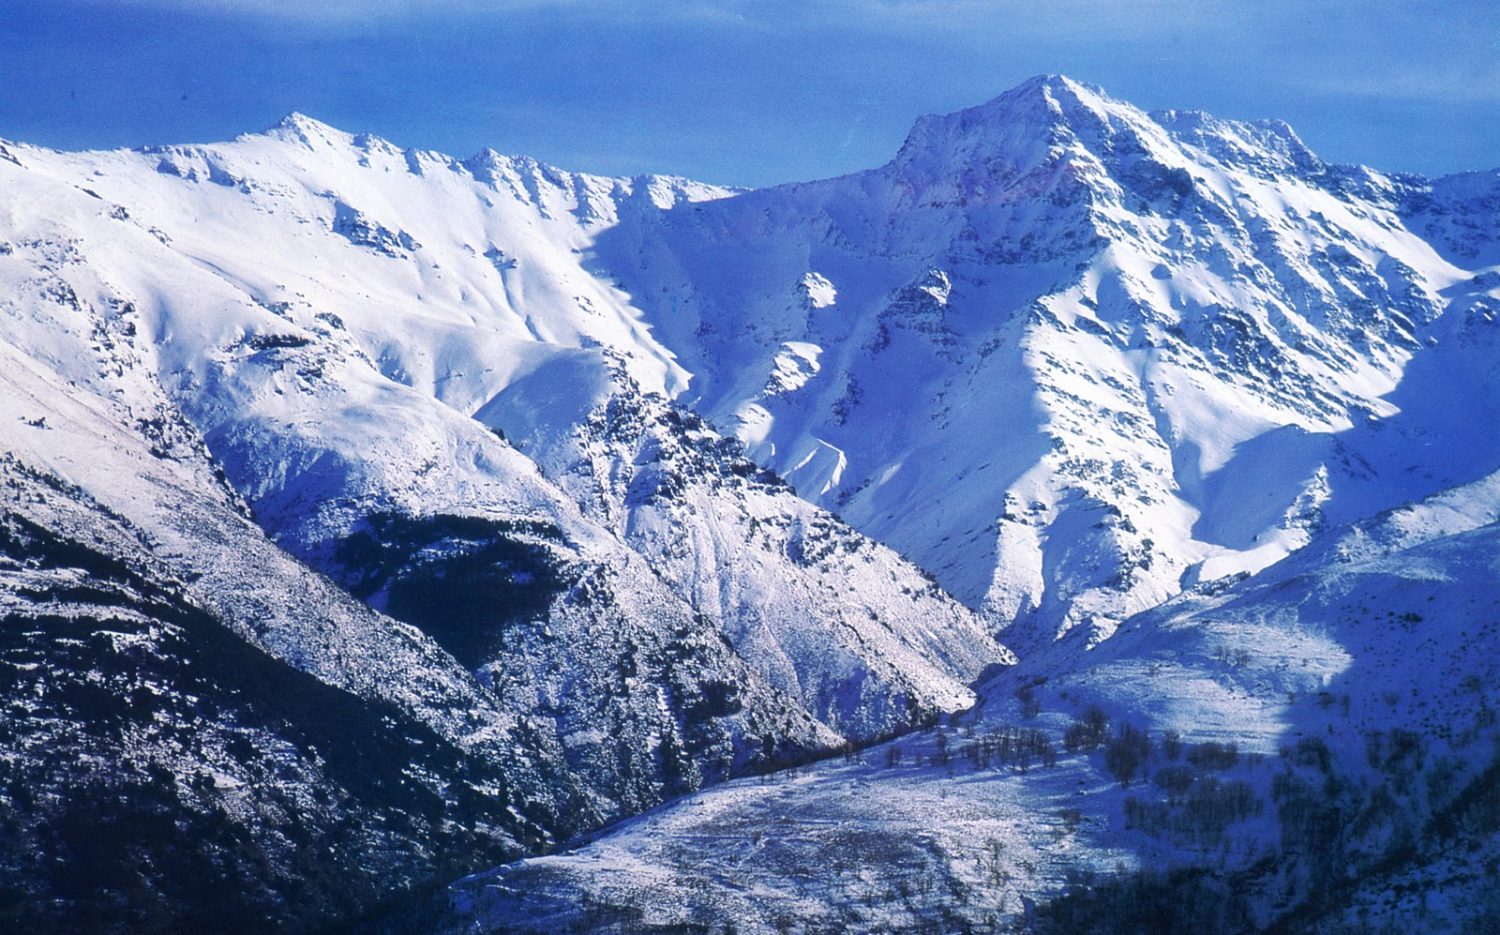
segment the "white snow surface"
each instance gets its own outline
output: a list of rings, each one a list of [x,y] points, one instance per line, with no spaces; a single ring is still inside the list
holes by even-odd
[[[172,287],[261,304],[247,316],[214,316],[174,330],[162,364],[181,379],[202,377],[198,351],[293,326],[366,358],[384,379],[472,416],[518,383],[563,380],[531,410],[509,406],[505,432],[564,438],[605,396],[615,360],[637,387],[698,411],[811,500],[930,571],[945,589],[1029,648],[1080,625],[1098,642],[1121,620],[1199,582],[1262,568],[1306,543],[1319,524],[1346,522],[1478,475],[1494,453],[1453,418],[1472,383],[1489,380],[1480,351],[1495,302],[1493,176],[1482,173],[1433,181],[1323,163],[1281,122],[1243,123],[1176,111],[1148,114],[1070,79],[1044,75],[976,108],[921,120],[888,166],[836,179],[741,193],[673,178],[601,179],[487,151],[464,161],[335,130],[300,115],[230,144],[74,155],[10,146],[31,176],[94,192],[195,266]],[[277,533],[296,550],[318,537],[300,514]],[[376,414],[363,402],[329,428],[347,435]]]
[[[782,489],[713,483],[741,454],[705,426],[702,456],[682,464],[671,494],[685,498],[668,516],[633,509],[622,486],[614,509],[571,481],[574,437],[611,398],[678,395],[690,379],[629,300],[590,260],[595,236],[634,215],[657,216],[679,203],[727,197],[727,190],[674,178],[594,178],[487,151],[465,161],[352,135],[295,114],[268,131],[218,145],[70,154],[8,144],[0,274],[8,290],[4,337],[16,350],[84,391],[118,400],[139,420],[179,407],[272,540],[318,570],[339,574],[341,547],[383,516],[461,517],[557,531],[559,560],[607,569],[619,611],[647,628],[678,615],[702,613],[786,700],[798,697],[825,722],[803,739],[881,735],[974,702],[967,684],[989,664],[1014,661],[975,614],[934,587],[913,566]],[[775,384],[783,392],[818,372],[818,348],[793,341]],[[588,454],[605,479],[633,470],[639,452],[602,448]],[[551,610],[560,619],[580,613],[566,600]],[[529,458],[496,434],[527,441]],[[382,610],[388,594],[378,589],[368,600]],[[833,484],[839,466],[818,465]]]

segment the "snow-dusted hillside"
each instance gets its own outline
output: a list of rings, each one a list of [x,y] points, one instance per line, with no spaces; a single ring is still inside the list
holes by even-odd
[[[530,732],[524,712],[503,705],[428,637],[367,608],[287,556],[249,522],[190,432],[178,421],[142,425],[122,403],[68,384],[8,343],[0,346],[4,482],[0,490],[0,686],[7,708],[0,740],[6,763],[4,847],[7,923],[22,930],[159,926],[172,919],[211,925],[214,905],[279,927],[345,918],[396,891],[481,859],[515,855],[576,830],[589,802],[584,787],[564,766],[557,742]],[[306,850],[327,854],[317,874],[306,874]],[[233,898],[214,900],[227,885]]]
[[[987,702],[954,723],[843,759],[705,791],[629,822],[566,854],[529,859],[457,882],[446,896],[446,931],[582,931],[681,926],[756,932],[794,930],[1246,931],[1486,930],[1500,915],[1491,887],[1500,817],[1496,662],[1482,647],[1500,635],[1500,514],[1494,477],[1340,532],[1325,548],[1299,555],[1229,588],[1186,596],[1128,622],[1081,665],[1041,654],[981,687]]]
[[[733,645],[775,686],[800,697],[817,718],[853,739],[868,739],[918,724],[933,711],[967,708],[975,699],[966,684],[990,665],[1015,662],[1007,650],[997,647],[978,618],[939,589],[931,578],[796,495],[778,478],[746,459],[738,442],[721,437],[700,417],[640,388],[617,369],[612,394],[561,439],[536,424],[535,415],[568,406],[558,388],[572,388],[578,361],[558,362],[511,386],[478,413],[480,417],[527,433],[509,436],[594,517],[622,535],[685,600],[718,620]]]

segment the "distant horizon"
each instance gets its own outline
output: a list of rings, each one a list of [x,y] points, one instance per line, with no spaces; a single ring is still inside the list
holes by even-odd
[[[615,0],[432,0],[335,0],[306,8],[268,0],[11,0],[0,12],[0,137],[69,151],[215,142],[266,129],[294,111],[351,133],[369,133],[405,147],[465,156],[487,148],[597,175],[676,175],[724,185],[755,188],[857,172],[889,161],[917,117],[978,106],[1036,74],[1063,74],[1146,110],[1203,110],[1225,119],[1284,119],[1324,160],[1434,176],[1500,168],[1500,10],[1481,2],[1387,4],[1370,10],[1336,5],[1310,12],[1291,0],[1252,4],[1150,0],[1136,4],[1058,0],[1024,5],[1008,0],[812,0],[808,3],[689,0],[640,13]]]

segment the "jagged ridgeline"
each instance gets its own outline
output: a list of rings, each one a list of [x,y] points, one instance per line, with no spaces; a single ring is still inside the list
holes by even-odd
[[[1382,900],[1379,880],[1459,905],[1491,864],[1494,669],[1470,652],[1492,629],[1498,441],[1497,348],[1500,174],[1429,179],[1324,163],[1284,124],[1140,110],[1067,78],[1040,77],[972,110],[921,119],[888,165],[837,179],[744,192],[673,178],[601,179],[487,151],[464,161],[339,131],[300,115],[225,144],[72,154],[0,143],[0,705],[0,920],[20,929],[306,928],[382,918],[397,928],[797,927],[1087,927],[1102,919],[1158,921],[1180,895],[1182,927],[1324,929],[1394,920],[1416,903]],[[537,855],[683,796],[567,854]],[[1481,924],[1488,904],[1472,900],[1444,923]]]

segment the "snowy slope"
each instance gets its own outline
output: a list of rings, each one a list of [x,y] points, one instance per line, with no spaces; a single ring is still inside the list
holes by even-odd
[[[619,275],[693,379],[683,397],[813,500],[920,561],[957,595],[1007,621],[1022,662],[978,686],[982,704],[959,723],[809,768],[714,788],[628,822],[566,854],[529,859],[454,884],[445,905],[453,930],[640,930],[658,926],[959,930],[1007,923],[1027,930],[1338,931],[1380,927],[1484,931],[1500,914],[1486,883],[1496,865],[1496,675],[1490,654],[1500,582],[1495,479],[1500,456],[1485,428],[1498,415],[1494,173],[1430,180],[1323,164],[1281,123],[1240,124],[1191,113],[1146,114],[1066,79],[1041,78],[969,112],[922,120],[893,164],[865,174],[678,207],[662,226],[620,226],[599,238],[599,260]],[[1026,768],[997,750],[1031,748]]]
[[[471,415],[528,380],[543,414],[492,405],[490,423],[534,444],[560,443],[612,394],[614,359],[636,386],[697,410],[808,498],[930,571],[944,588],[1031,647],[1084,622],[1089,640],[1195,582],[1261,568],[1305,543],[1314,532],[1472,477],[1487,464],[1439,466],[1424,490],[1410,489],[1413,433],[1432,433],[1440,391],[1391,396],[1408,371],[1447,374],[1457,306],[1484,314],[1496,292],[1485,266],[1493,240],[1494,173],[1430,180],[1324,164],[1281,122],[1226,122],[1200,113],[1146,113],[1066,78],[1039,77],[973,110],[921,120],[891,164],[850,177],[739,194],[674,179],[600,180],[486,152],[463,162],[342,133],[297,115],[267,133],[220,146],[70,156],[32,153],[44,171],[117,199],[205,270],[291,316],[331,315],[383,375]],[[306,515],[267,518],[291,542]]]
[[[246,293],[88,194],[44,181],[13,206],[6,263],[7,339],[55,386],[71,380],[77,391],[31,392],[45,416],[50,397],[114,400],[118,428],[152,440],[164,460],[184,459],[200,474],[180,481],[185,489],[211,480],[209,458],[248,503],[257,522],[283,549],[327,572],[372,605],[418,625],[469,669],[481,673],[510,709],[547,714],[581,772],[596,772],[602,787],[594,819],[647,805],[661,794],[665,766],[654,754],[660,737],[692,733],[680,742],[707,778],[752,761],[831,743],[837,738],[745,668],[711,627],[672,595],[640,558],[583,516],[528,460],[479,424],[433,398],[385,377],[341,327]],[[101,456],[85,460],[89,475],[74,482],[100,497],[138,471]],[[159,512],[136,519],[152,531],[172,518]],[[177,549],[192,561],[203,557],[190,536]],[[620,667],[639,664],[641,679],[621,678]],[[254,573],[226,558],[220,563],[241,575]],[[434,604],[437,587],[448,604]]]
[[[270,131],[221,146],[67,155],[10,143],[0,151],[0,381],[0,430],[18,545],[6,568],[7,632],[35,653],[25,619],[105,632],[119,614],[170,663],[155,677],[177,720],[222,641],[307,689],[402,712],[395,728],[372,715],[354,746],[431,733],[445,745],[408,795],[447,801],[454,814],[387,839],[329,845],[390,850],[346,897],[311,889],[282,908],[282,922],[358,914],[387,892],[563,839],[702,785],[916,725],[974,701],[967,683],[992,664],[1014,661],[977,620],[908,564],[780,488],[745,477],[736,442],[676,460],[670,468],[693,497],[660,525],[698,515],[726,544],[663,563],[666,537],[629,535],[505,441],[503,423],[472,418],[503,393],[584,354],[595,366],[581,381],[550,389],[564,404],[527,415],[559,435],[581,430],[614,379],[640,404],[656,405],[685,378],[618,292],[581,266],[593,230],[721,190],[672,179],[604,180],[485,153],[465,163],[343,134],[296,115]],[[243,785],[260,768],[243,741],[225,735],[212,751],[161,744],[137,751],[79,725],[69,740],[44,741],[42,709],[7,739],[28,750],[45,741],[173,774],[181,784],[214,769]],[[31,579],[36,556],[119,535],[98,563],[145,564],[133,596],[74,607]],[[333,842],[343,824],[426,806],[356,793],[322,810]],[[269,848],[285,812],[239,812],[235,831]],[[155,820],[212,813],[211,796],[159,802]],[[245,864],[254,907],[284,886]],[[309,761],[287,788],[347,781]],[[155,587],[171,594],[167,610],[132,611]],[[88,681],[89,652],[67,660],[67,678]],[[115,679],[100,696],[124,706],[134,688]],[[196,912],[204,891],[193,890],[162,911]],[[277,704],[250,694],[242,703],[252,721]],[[86,577],[93,560],[36,574]],[[627,471],[638,452],[598,450]],[[474,770],[476,793],[444,772]],[[40,901],[51,891],[16,864]],[[18,836],[12,862],[37,839]]]
[[[209,923],[206,908],[233,909],[265,925],[304,926],[350,916],[403,889],[482,861],[514,855],[575,831],[589,798],[564,765],[557,741],[530,733],[518,711],[504,707],[431,639],[369,609],[286,556],[245,519],[190,435],[176,424],[172,454],[118,402],[80,391],[0,342],[0,437],[5,449],[0,500],[0,686],[8,706],[0,742],[7,766],[3,863],[10,896],[3,915],[18,930]],[[327,855],[319,874],[308,875],[299,855],[311,847]]]
[[[1431,181],[1321,163],[1283,123],[1222,121],[1199,113],[1146,113],[1063,77],[1039,77],[973,110],[920,120],[891,164],[865,173],[676,207],[663,224],[623,225],[601,235],[598,251],[693,378],[685,398],[811,499],[926,567],[955,596],[1014,628],[1006,638],[1028,648],[1082,623],[1093,641],[1108,635],[1118,621],[1198,581],[1263,567],[1305,543],[1320,522],[1339,523],[1402,502],[1415,468],[1408,439],[1346,452],[1340,434],[1370,422],[1387,424],[1406,400],[1389,398],[1408,369],[1425,367],[1454,327],[1445,311],[1479,294],[1488,308],[1496,284],[1480,271],[1493,237],[1493,176]],[[1440,463],[1427,491],[1467,479]]]
[[[988,666],[1016,661],[995,643],[979,619],[906,562],[795,495],[780,480],[746,459],[739,443],[722,437],[694,413],[676,408],[658,394],[646,394],[617,367],[611,395],[562,439],[536,426],[535,414],[568,405],[555,394],[570,381],[558,370],[596,365],[589,360],[550,366],[508,388],[478,414],[481,419],[512,427],[509,437],[597,519],[620,534],[683,598],[718,621],[731,642],[774,686],[799,697],[819,719],[854,740],[868,739],[918,725],[934,712],[965,709],[975,700],[967,685]]]
[[[469,624],[423,620],[421,584],[386,581],[387,574],[432,580],[434,553],[497,548],[472,529],[455,540],[439,527],[449,520],[501,521],[532,536],[521,553],[554,550],[557,536],[592,561],[612,565],[611,590],[658,587],[620,540],[587,520],[527,460],[483,428],[532,436],[534,455],[545,438],[566,438],[610,397],[616,376],[636,395],[679,391],[687,378],[618,290],[587,272],[581,259],[596,232],[633,217],[654,217],[678,201],[725,196],[726,191],[670,178],[615,180],[572,174],[487,152],[463,162],[345,134],[295,114],[269,132],[220,146],[70,155],[15,147],[30,174],[110,198],[94,212],[145,244],[119,259],[120,276],[142,277],[135,257],[153,256],[151,283],[122,291],[160,295],[166,300],[147,342],[160,339],[156,369],[275,541],[372,603],[410,621],[454,628]],[[825,723],[861,738],[889,732],[973,701],[966,684],[986,665],[1009,659],[970,612],[937,593],[909,564],[851,532],[840,533],[874,572],[856,582],[861,598],[850,601],[848,563],[807,550],[794,556],[780,539],[715,555],[708,540],[725,533],[742,545],[757,520],[736,502],[698,532],[696,549],[666,577],[679,596],[720,626],[766,679],[804,701]],[[684,466],[684,480],[702,491],[692,513],[713,514],[725,467],[700,460]],[[651,618],[662,595],[616,595],[609,603],[637,603],[626,617]],[[784,492],[759,506],[761,513],[812,513]],[[535,580],[514,600],[516,613],[548,607]],[[484,648],[448,642],[468,665],[482,665]],[[787,580],[800,582],[771,604],[766,597]],[[564,477],[568,467],[555,457],[546,464]],[[700,488],[692,470],[709,472]]]
[[[122,907],[186,925],[227,885],[267,924],[301,926],[358,915],[399,890],[551,843],[735,771],[825,750],[840,740],[791,697],[769,686],[632,552],[588,520],[519,453],[443,403],[387,379],[331,325],[254,302],[98,197],[8,163],[0,264],[0,443],[5,453],[4,694],[12,709],[3,751],[20,785],[8,788],[6,865],[14,872],[16,925],[59,927],[61,916],[114,919]],[[51,830],[94,809],[132,842],[109,851],[48,841]],[[201,874],[163,858],[178,822],[204,829]],[[103,889],[68,890],[37,853],[114,882]],[[287,553],[288,548],[346,578],[347,587],[413,624],[373,611]],[[312,845],[332,850],[312,880],[299,884],[298,855]],[[109,777],[152,792],[110,799]],[[433,605],[434,578],[453,605]],[[227,791],[199,788],[216,774]],[[279,521],[281,548],[265,534]],[[361,774],[361,755],[382,765]]]
[[[1060,673],[1056,658],[1027,659],[983,687],[987,702],[957,725],[915,735],[848,759],[714,788],[643,816],[565,854],[533,858],[455,883],[447,896],[447,931],[586,931],[608,922],[636,931],[659,925],[736,926],[737,931],[776,931],[788,925],[882,931],[1018,926],[1025,931],[1347,931],[1420,920],[1423,931],[1483,930],[1496,916],[1488,880],[1495,859],[1498,675],[1491,654],[1473,650],[1496,639],[1500,543],[1495,481],[1491,479],[1343,531],[1326,552],[1296,556],[1232,587],[1186,596],[1131,620],[1082,664]],[[1035,730],[1053,752],[1005,760],[1002,744]],[[1068,740],[1096,705],[1104,726],[1099,747]],[[1126,726],[1148,746],[1125,773]]]

